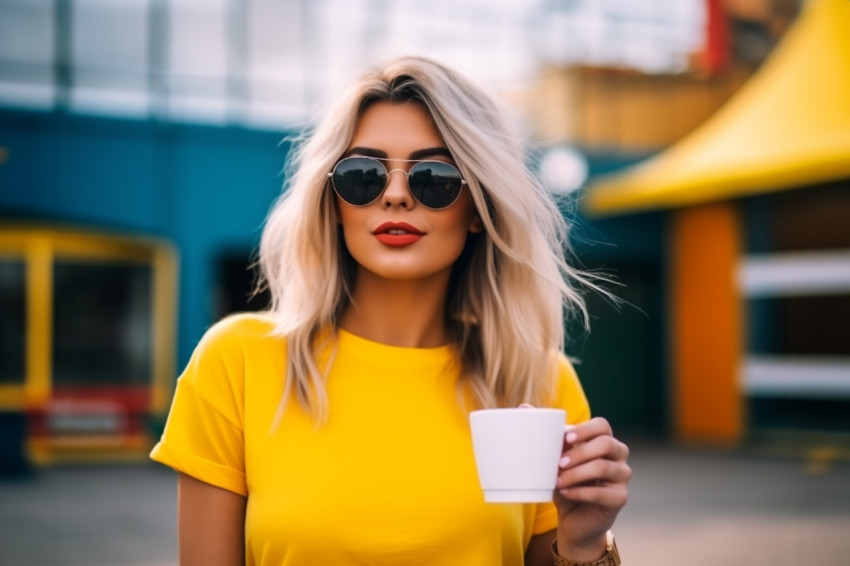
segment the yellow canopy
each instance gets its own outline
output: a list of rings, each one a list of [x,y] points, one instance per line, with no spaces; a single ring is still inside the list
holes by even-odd
[[[808,0],[803,11],[759,71],[719,110],[696,130],[663,152],[619,174],[602,179],[588,190],[583,204],[590,214],[620,213],[655,208],[682,206],[803,186],[850,176],[850,0]]]

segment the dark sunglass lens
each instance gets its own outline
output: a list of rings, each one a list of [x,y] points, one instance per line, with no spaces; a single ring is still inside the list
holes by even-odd
[[[448,207],[457,199],[462,187],[462,179],[459,171],[450,164],[439,162],[426,162],[417,164],[409,171],[409,184],[411,191],[419,202],[427,207],[436,209]]]
[[[339,162],[334,170],[332,178],[333,186],[338,195],[345,201],[354,205],[363,205],[371,203],[380,195],[386,184],[386,170],[381,163],[375,160],[366,158],[348,158]]]

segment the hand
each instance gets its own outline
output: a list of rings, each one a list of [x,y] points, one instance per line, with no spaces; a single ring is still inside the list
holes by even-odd
[[[573,560],[591,561],[600,557],[605,547],[605,534],[611,528],[620,509],[626,504],[628,497],[627,485],[631,476],[631,469],[626,461],[629,453],[628,447],[614,437],[609,423],[604,418],[595,418],[582,424],[567,427],[554,498],[559,517],[558,532],[558,543],[559,553]]]

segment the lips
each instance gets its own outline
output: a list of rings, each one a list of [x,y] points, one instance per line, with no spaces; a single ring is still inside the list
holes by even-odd
[[[406,246],[414,243],[423,237],[425,233],[411,225],[406,223],[385,222],[376,228],[372,233],[379,242],[386,245],[396,247]]]

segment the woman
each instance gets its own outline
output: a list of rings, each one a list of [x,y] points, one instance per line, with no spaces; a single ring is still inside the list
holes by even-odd
[[[270,214],[260,244],[260,264],[273,300],[269,313],[231,316],[208,330],[179,381],[166,430],[151,457],[178,470],[179,555],[182,565],[289,564],[491,564],[617,563],[607,534],[627,496],[627,450],[603,419],[592,419],[579,382],[560,350],[565,312],[583,312],[582,301],[569,283],[585,279],[563,261],[566,226],[556,207],[526,172],[521,146],[492,100],[459,74],[424,58],[401,58],[360,78],[298,150],[289,188]],[[485,504],[477,481],[468,426],[469,409],[524,404],[563,407],[573,427],[566,434],[554,504]]]

